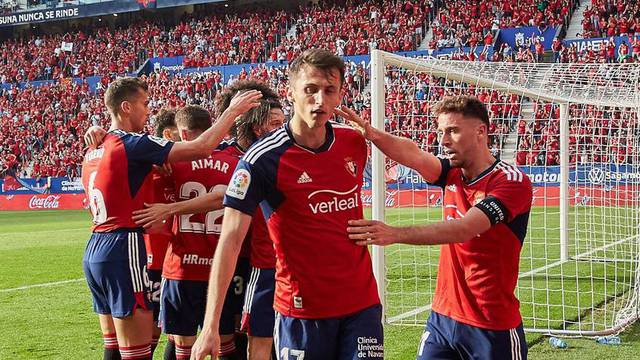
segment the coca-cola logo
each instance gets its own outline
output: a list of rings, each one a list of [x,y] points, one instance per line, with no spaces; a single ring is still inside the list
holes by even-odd
[[[397,191],[387,191],[386,193],[385,206],[388,207],[394,207],[396,203],[396,199]],[[361,193],[361,200],[363,205],[367,206],[371,206],[372,202],[372,197],[371,193],[363,193],[365,192]]]
[[[29,209],[56,209],[59,207],[59,203],[60,195],[50,195],[46,197],[39,197],[36,195],[31,198],[29,202]]]

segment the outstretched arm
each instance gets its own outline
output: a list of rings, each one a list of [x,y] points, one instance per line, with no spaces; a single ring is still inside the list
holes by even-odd
[[[397,243],[417,245],[431,245],[453,243],[462,243],[488,230],[491,226],[491,222],[488,216],[480,209],[472,207],[463,218],[427,225],[403,227],[394,227],[379,221],[362,219],[358,220],[350,220],[348,229],[349,238],[356,241],[356,244],[364,246],[371,245],[379,245],[383,246]]]
[[[373,142],[386,156],[395,161],[419,172],[427,182],[432,183],[436,182],[440,176],[442,170],[442,166],[439,159],[434,155],[420,149],[412,140],[390,134],[384,131],[375,128],[368,122],[364,120],[352,110],[344,106],[339,109],[335,109],[336,113],[357,126],[362,129],[365,138]]]
[[[215,191],[188,200],[171,203],[157,203],[149,204],[145,203],[145,208],[133,212],[132,218],[136,224],[142,226],[146,229],[151,227],[153,223],[167,219],[174,215],[192,214],[203,213],[223,208],[222,201],[224,197],[224,191]]]

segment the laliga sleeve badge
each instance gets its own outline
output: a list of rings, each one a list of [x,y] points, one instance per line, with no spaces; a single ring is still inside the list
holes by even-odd
[[[226,194],[228,196],[242,200],[246,197],[247,192],[251,182],[251,174],[245,169],[240,169],[235,172],[227,189]]]

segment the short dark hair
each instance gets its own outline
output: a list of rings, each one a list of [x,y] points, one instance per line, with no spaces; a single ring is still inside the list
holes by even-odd
[[[456,113],[468,117],[476,118],[480,120],[489,128],[490,122],[487,107],[477,98],[472,96],[462,95],[449,97],[436,104],[433,109],[433,113],[436,118],[441,114]]]
[[[155,118],[154,124],[155,132],[155,136],[162,137],[164,129],[169,128],[176,128],[176,120],[175,122],[176,110],[174,109],[169,109],[163,108],[158,113]]]
[[[248,111],[237,119],[230,131],[231,136],[237,139],[245,139],[252,143],[256,141],[257,139],[253,131],[254,126],[260,127],[269,122],[269,113],[272,108],[282,108],[279,97],[274,90],[264,83],[256,80],[240,80],[227,87],[217,98],[215,104],[216,112],[218,117],[229,107],[231,100],[238,92],[252,90],[257,90],[261,92],[262,96],[259,106]]]
[[[318,68],[328,74],[330,73],[331,69],[337,69],[340,74],[340,81],[343,85],[345,81],[345,64],[343,60],[328,50],[322,49],[309,49],[306,50],[291,62],[289,66],[289,79],[293,78],[298,75],[304,65],[307,65]]]
[[[122,77],[124,78],[119,78],[110,83],[104,95],[104,99],[105,105],[110,113],[115,117],[118,113],[122,102],[129,100],[141,90],[148,91],[148,85],[142,79],[131,77]]]
[[[175,119],[176,125],[180,125],[185,127],[189,130],[199,130],[204,131],[208,129],[212,125],[210,113],[206,109],[201,106],[197,105],[187,105],[180,109],[176,112]]]

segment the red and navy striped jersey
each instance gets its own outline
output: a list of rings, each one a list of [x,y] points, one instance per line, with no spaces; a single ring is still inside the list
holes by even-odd
[[[106,232],[124,228],[139,228],[132,219],[132,212],[142,208],[152,189],[150,176],[153,165],[160,165],[165,162],[174,143],[167,140],[144,134],[131,133],[120,130],[114,130],[107,133],[100,147],[85,154],[82,170],[82,181],[90,206],[93,217],[93,232]]]
[[[276,266],[276,291],[274,308],[283,315],[301,318],[328,318],[351,314],[379,303],[375,280],[367,247],[359,246],[349,239],[346,231],[349,220],[363,218],[360,193],[367,156],[367,148],[364,138],[354,129],[333,123],[326,123],[327,137],[325,144],[318,149],[310,149],[296,143],[287,124],[254,144],[243,157],[235,171],[226,193],[224,204],[252,216],[259,203],[267,221],[269,232],[274,243],[277,261]]]
[[[222,226],[224,208],[205,213],[180,215],[175,216],[174,229],[175,236],[169,245],[163,268],[163,277],[174,280],[208,281],[210,269]],[[191,161],[172,163],[172,177],[177,201],[182,201],[201,196],[209,192],[225,190],[241,154],[240,150],[234,146],[228,146],[217,149],[207,158]]]
[[[452,168],[448,160],[441,160],[442,172],[436,184],[444,189],[444,217],[446,221],[464,217],[470,208],[477,207],[487,215],[492,225],[490,229],[462,243],[446,244],[441,246],[437,282],[432,309],[437,312],[469,325],[491,330],[505,330],[515,328],[522,323],[519,307],[519,302],[514,293],[518,277],[520,253],[527,229],[532,200],[532,185],[528,177],[517,168],[498,160],[490,167],[474,179],[466,182],[460,168]]]

